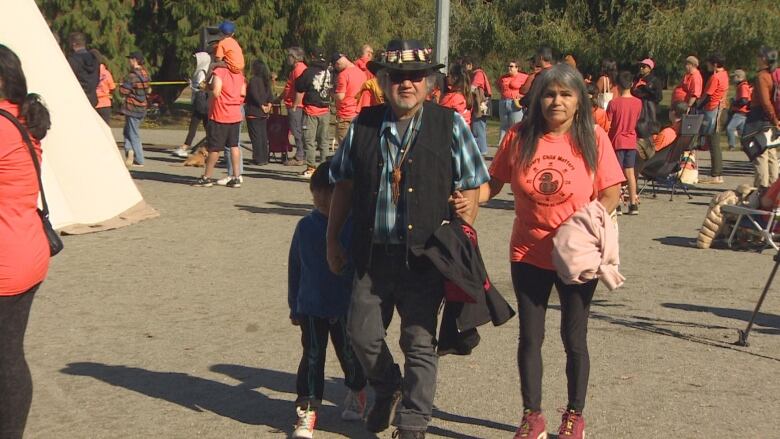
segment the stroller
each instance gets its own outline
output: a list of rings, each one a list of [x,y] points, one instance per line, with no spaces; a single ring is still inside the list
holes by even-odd
[[[277,154],[281,154],[278,158],[280,163],[284,163],[287,159],[288,153],[292,150],[292,146],[289,141],[290,134],[288,120],[287,116],[281,114],[281,106],[278,104],[274,104],[268,119],[267,126],[269,145],[269,161],[273,158],[277,158]]]

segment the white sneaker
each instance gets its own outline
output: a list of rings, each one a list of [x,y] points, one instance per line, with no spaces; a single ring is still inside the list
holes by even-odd
[[[232,176],[227,176],[225,177],[220,179],[215,182],[218,185],[223,186],[227,186],[228,183],[232,180]],[[240,183],[243,183],[243,176],[239,176],[238,179]]]
[[[176,148],[171,154],[180,158],[187,158],[189,155],[188,149],[184,148]]]
[[[312,439],[316,423],[317,414],[315,410],[310,407],[304,409],[300,407],[296,407],[296,411],[298,419],[294,430],[292,436],[293,439]]]
[[[367,398],[365,389],[356,392],[350,389],[347,394],[344,403],[344,409],[341,415],[342,420],[347,421],[358,421],[363,419],[367,403]]]

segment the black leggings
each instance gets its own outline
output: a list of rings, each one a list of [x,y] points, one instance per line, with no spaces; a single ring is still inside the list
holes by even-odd
[[[587,343],[587,327],[590,305],[597,283],[597,279],[581,285],[566,285],[558,277],[555,271],[543,269],[526,263],[512,262],[511,269],[513,284],[518,303],[520,331],[517,356],[520,375],[522,397],[524,408],[534,411],[541,411],[542,381],[542,359],[541,352],[545,328],[545,317],[552,286],[556,286],[561,306],[561,336],[567,357],[566,368],[568,395],[568,408],[580,412],[584,409],[590,367]]]
[[[206,129],[208,119],[207,116],[193,111],[191,114],[191,119],[190,121],[188,133],[184,144],[189,147],[193,147],[192,143],[197,132],[198,124],[202,124],[205,131]]]
[[[353,351],[346,332],[346,317],[332,319],[301,315],[299,321],[302,333],[301,338],[303,353],[299,366],[297,376],[297,393],[296,406],[303,407],[310,405],[314,408],[319,407],[323,398],[325,380],[324,373],[327,348],[329,335],[332,342],[345,377],[345,384],[350,390],[357,391],[362,390],[367,384],[365,374]]]
[[[32,398],[32,381],[30,371],[24,355],[23,344],[30,310],[34,294],[40,283],[23,294],[11,296],[0,296],[0,439],[18,439],[22,437],[30,407]]]

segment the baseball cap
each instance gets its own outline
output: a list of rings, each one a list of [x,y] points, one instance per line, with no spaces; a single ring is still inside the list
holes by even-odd
[[[331,63],[334,64],[342,57],[347,56],[337,51],[335,52],[333,52],[330,59]]]
[[[134,51],[127,55],[128,60],[130,58],[134,59],[141,64],[145,63],[144,62],[143,54],[139,51]]]
[[[652,59],[648,58],[646,58],[639,62],[640,65],[647,65],[650,69],[654,69],[655,65],[654,61]]]
[[[699,65],[699,59],[694,56],[688,56],[685,60],[685,62],[694,66],[694,67],[698,67]]]
[[[225,20],[219,25],[219,29],[221,33],[227,35],[235,33],[236,28],[235,24],[231,21],[229,20]]]

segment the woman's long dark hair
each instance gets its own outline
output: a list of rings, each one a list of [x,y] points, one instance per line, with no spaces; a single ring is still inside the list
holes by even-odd
[[[448,81],[453,83],[448,87],[448,92],[460,92],[466,99],[468,109],[472,108],[471,100],[469,99],[470,93],[470,82],[465,70],[461,64],[455,63],[450,66],[448,73]]]
[[[17,55],[5,45],[0,44],[0,79],[2,83],[0,87],[0,99],[6,99],[20,107],[20,116],[25,120],[27,128],[32,136],[39,140],[44,138],[51,125],[49,112],[37,94],[28,94],[26,79]]]
[[[539,138],[548,132],[547,122],[542,112],[541,105],[541,100],[549,86],[555,84],[570,90],[577,96],[578,102],[573,122],[569,131],[573,144],[574,152],[582,156],[588,169],[592,172],[596,171],[598,154],[593,122],[592,107],[583,78],[579,72],[567,64],[558,64],[545,70],[535,78],[529,94],[528,112],[520,127],[519,135],[514,146],[517,151],[517,163],[523,167],[529,166],[536,154]]]
[[[253,76],[259,77],[263,83],[266,90],[270,93],[272,93],[271,86],[271,77],[270,70],[264,62],[259,60],[255,60],[252,64],[252,72]]]
[[[605,76],[609,78],[611,84],[615,84],[617,80],[617,76],[618,72],[617,64],[614,60],[607,59],[603,60],[601,65],[600,76]]]

